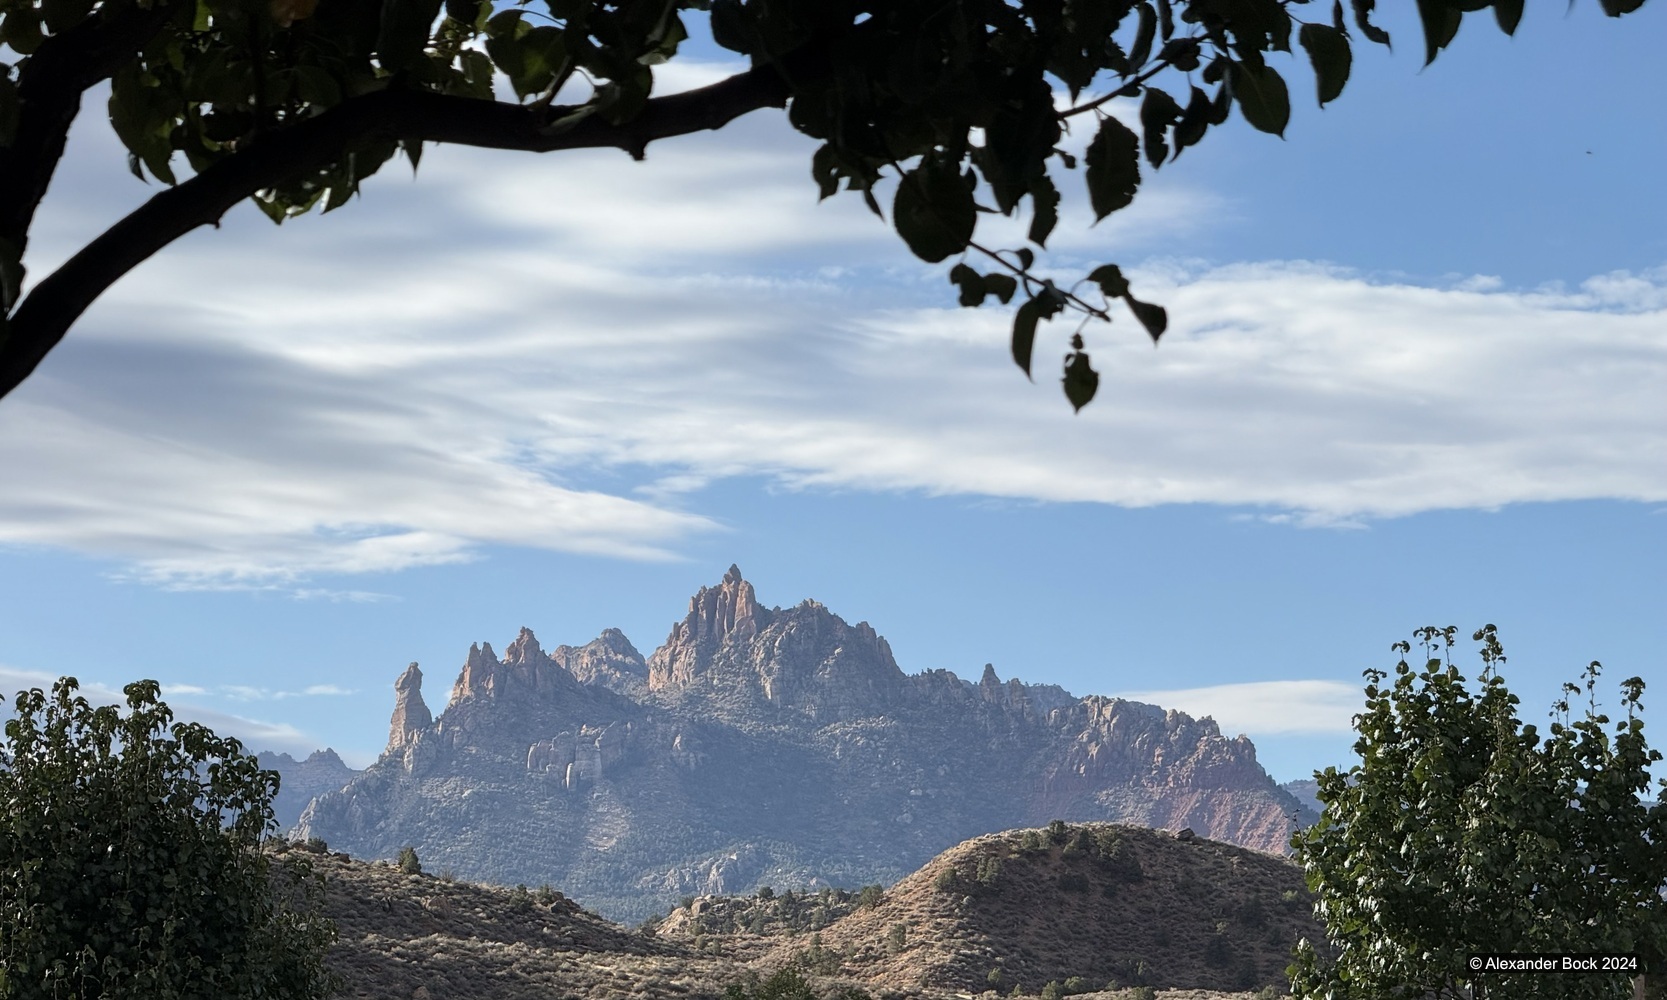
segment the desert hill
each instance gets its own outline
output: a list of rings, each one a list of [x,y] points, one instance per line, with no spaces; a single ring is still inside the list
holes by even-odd
[[[294,838],[320,837],[358,857],[393,858],[404,844],[466,877],[504,884],[555,884],[609,917],[636,921],[694,895],[750,894],[765,885],[800,888],[894,882],[958,841],[999,830],[1038,825],[1057,817],[1180,829],[1262,850],[1282,851],[1304,808],[1263,771],[1247,738],[1226,738],[1212,720],[1109,697],[1075,697],[1055,686],[1000,680],[988,664],[975,684],[943,669],[904,674],[882,636],[864,621],[851,625],[815,601],[766,609],[733,566],[717,586],[702,588],[661,646],[646,658],[616,629],[586,644],[544,650],[528,628],[499,656],[488,643],[471,646],[445,709],[435,716],[423,698],[421,669],[414,663],[398,678],[387,751],[371,767],[315,799],[301,816]]]
[[[1139,984],[1155,985],[1162,1000],[1248,999],[1259,994],[1209,989],[1224,978],[1272,985],[1298,934],[1313,934],[1297,872],[1284,860],[1219,844],[1108,823],[998,834],[957,845],[894,887],[700,898],[634,931],[608,921],[551,889],[507,888],[458,880],[448,872],[407,874],[390,862],[368,862],[279,843],[280,857],[306,857],[326,880],[326,914],[336,921],[340,938],[328,961],[346,982],[342,997],[384,1000],[487,1000],[719,998],[728,986],[796,967],[820,996],[942,999],[980,994],[995,1000],[989,969],[1002,969],[998,994],[1039,995],[1050,981],[1094,1000],[1130,1000]]]

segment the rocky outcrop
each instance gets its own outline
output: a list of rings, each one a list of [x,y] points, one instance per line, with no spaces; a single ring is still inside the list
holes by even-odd
[[[280,779],[279,790],[273,801],[274,816],[282,833],[294,827],[306,806],[317,795],[344,787],[360,772],[347,766],[333,749],[326,748],[314,752],[299,762],[287,753],[262,752],[256,755],[261,768],[278,772]]]
[[[993,831],[1067,821],[1112,821],[1178,829],[1267,851],[1284,851],[1299,806],[1261,769],[1249,740],[1224,738],[1213,721],[1119,699],[1072,696],[1057,687],[1003,679],[987,664],[976,684],[943,670],[904,675],[885,640],[865,622],[849,624],[814,600],[786,609],[763,607],[736,566],[714,587],[701,588],[663,646],[646,659],[614,629],[585,645],[544,651],[525,628],[499,659],[488,644],[471,645],[445,712],[422,727],[414,666],[400,682],[390,752],[344,788],[317,797],[296,829],[362,856],[392,857],[408,843],[431,865],[506,884],[549,882],[608,914],[634,920],[692,892],[748,892],[760,886],[858,885],[897,879],[952,843]]]
[[[411,741],[415,733],[429,727],[434,719],[421,694],[422,673],[417,662],[412,662],[395,682],[396,700],[390,723],[390,734],[386,752],[393,753],[401,752]]]

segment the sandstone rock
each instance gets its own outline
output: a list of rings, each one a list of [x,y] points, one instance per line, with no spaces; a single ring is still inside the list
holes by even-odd
[[[273,802],[274,816],[282,833],[295,825],[307,804],[317,795],[344,787],[360,772],[347,766],[333,749],[326,748],[313,753],[300,762],[286,753],[261,752],[257,756],[260,767],[278,772],[281,784]]]
[[[433,717],[421,695],[422,673],[417,663],[413,661],[395,682],[396,700],[390,723],[390,733],[387,752],[392,753],[400,751],[409,743],[416,732],[427,728],[433,723]]]
[[[700,589],[662,647],[645,660],[616,629],[585,645],[544,651],[524,629],[499,660],[487,644],[471,646],[446,709],[428,728],[396,727],[405,742],[403,756],[388,755],[344,789],[323,793],[302,815],[294,836],[317,835],[366,857],[393,857],[403,844],[417,844],[429,868],[506,884],[559,885],[584,903],[620,919],[637,920],[688,895],[827,884],[851,886],[897,879],[952,843],[992,831],[1066,821],[1104,820],[1195,831],[1201,836],[1275,852],[1285,851],[1297,805],[1262,771],[1249,740],[1223,737],[1214,721],[1104,696],[1074,698],[1056,687],[1001,680],[989,666],[975,685],[941,669],[905,676],[884,640],[866,623],[849,624],[815,601],[766,610],[734,566],[717,586]]]

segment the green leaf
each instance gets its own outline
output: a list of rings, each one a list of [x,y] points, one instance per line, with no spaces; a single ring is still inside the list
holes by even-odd
[[[1255,66],[1235,60],[1230,66],[1229,79],[1233,95],[1246,121],[1258,130],[1281,136],[1288,123],[1290,111],[1288,91],[1283,80],[1275,70],[1265,65]]]
[[[927,158],[916,168],[907,172],[899,184],[894,202],[894,226],[912,251],[927,263],[936,263],[964,250],[972,236],[976,223],[976,209],[972,192],[968,189],[958,164],[943,158]]]
[[[1064,393],[1073,406],[1074,412],[1078,412],[1094,398],[1099,384],[1099,374],[1091,367],[1089,355],[1080,349],[1074,351],[1066,356],[1064,371],[1062,381]],[[1078,336],[1074,341],[1074,345],[1080,348],[1082,339]]]
[[[1034,297],[1019,306],[1015,315],[1011,345],[1012,355],[1015,362],[1027,376],[1031,378],[1031,366],[1037,323],[1040,315],[1038,303]]]
[[[1340,95],[1350,74],[1352,56],[1349,44],[1343,33],[1332,27],[1315,23],[1303,25],[1299,33],[1299,42],[1308,54],[1316,75],[1318,101],[1321,107]]]
[[[1140,181],[1139,160],[1139,143],[1133,131],[1115,118],[1107,117],[1102,121],[1098,132],[1086,151],[1086,181],[1097,222],[1109,214],[1131,204]]]
[[[1160,167],[1168,154],[1166,135],[1168,128],[1180,118],[1182,113],[1179,104],[1167,92],[1154,88],[1148,88],[1140,113],[1147,160],[1155,168]]]
[[[1462,21],[1463,11],[1450,5],[1444,0],[1417,0],[1417,6],[1426,41],[1426,65],[1432,63],[1440,51],[1452,41]]]
[[[1136,317],[1142,323],[1155,345],[1167,329],[1167,311],[1161,306],[1137,300],[1130,295],[1124,294],[1123,299]]]
[[[1088,275],[1088,279],[1098,284],[1104,294],[1109,298],[1121,298],[1129,294],[1129,286],[1119,267],[1114,264],[1106,264],[1098,267]]]

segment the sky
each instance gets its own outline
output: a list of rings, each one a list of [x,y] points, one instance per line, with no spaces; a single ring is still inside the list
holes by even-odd
[[[1008,358],[1009,309],[959,309],[944,265],[923,265],[850,194],[818,204],[807,140],[773,110],[650,147],[644,163],[607,150],[542,155],[431,147],[417,172],[390,162],[344,210],[274,226],[248,204],[176,243],[108,291],[0,415],[0,693],[75,675],[95,698],[154,677],[175,710],[259,748],[302,754],[327,745],[362,767],[385,745],[395,677],[416,660],[439,712],[472,641],[503,647],[526,625],[547,649],[620,627],[646,656],[661,643],[695,591],[737,563],[766,606],[813,599],[886,635],[904,672],[943,668],[1130,698],[1215,718],[1227,735],[1247,734],[1279,781],[1349,762],[1365,669],[1393,667],[1391,645],[1422,625],[1459,625],[1455,662],[1474,676],[1472,629],[1498,624],[1524,721],[1541,723],[1561,684],[1601,660],[1600,708],[1616,713],[1620,680],[1642,675],[1646,722],[1661,718],[1667,626],[1667,225],[1658,51],[1667,38],[1667,4],[1613,22],[1582,2],[1531,8],[1514,40],[1477,15],[1430,68],[1405,10],[1385,13],[1396,51],[1359,45],[1348,90],[1321,112],[1306,65],[1283,62],[1296,110],[1283,141],[1233,121],[1145,180],[1134,206],[1094,227],[1078,178],[1067,176],[1062,220],[1038,266],[1071,281],[1107,260],[1124,264],[1140,297],[1169,307],[1170,330],[1156,349],[1127,314],[1083,331],[1103,380],[1096,402],[1073,416],[1056,380],[1070,325],[1044,326],[1032,385]],[[89,100],[38,220],[28,262],[35,280],[158,189],[134,180],[96,100]],[[698,37],[657,75],[657,93],[702,85],[745,67]],[[987,238],[1017,247],[1019,222]]]

